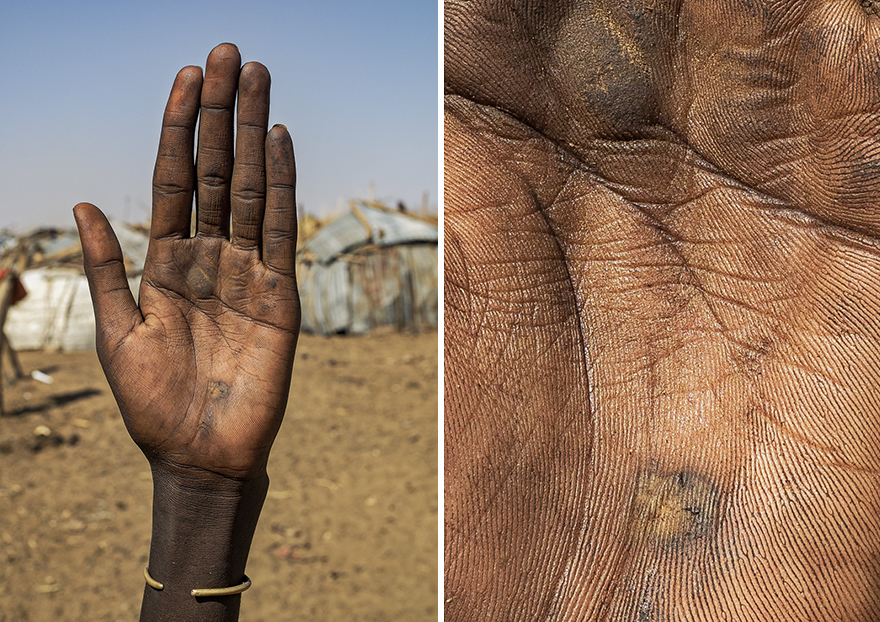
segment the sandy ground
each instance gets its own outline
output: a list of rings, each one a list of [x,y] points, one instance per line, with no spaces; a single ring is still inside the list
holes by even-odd
[[[241,622],[280,621],[424,621],[437,619],[437,333],[410,335],[385,332],[357,338],[301,336],[286,418],[273,449],[269,470],[272,483],[249,558],[248,573],[255,585],[243,596]],[[138,618],[150,533],[151,481],[147,463],[128,436],[94,353],[22,353],[21,358],[26,374],[37,368],[53,376],[53,385],[27,378],[5,389],[7,416],[0,418],[0,622],[79,620],[129,622]]]

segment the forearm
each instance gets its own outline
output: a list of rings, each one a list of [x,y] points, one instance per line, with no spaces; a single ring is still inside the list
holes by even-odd
[[[187,470],[158,463],[153,465],[154,494],[153,503],[153,523],[149,565],[149,572],[153,579],[163,584],[161,591],[146,585],[141,614],[141,622],[171,621],[202,622],[226,622],[238,620],[241,595],[197,598],[190,594],[193,588],[223,588],[238,585],[243,581],[249,549],[269,483],[266,475],[245,482],[207,473],[200,470]]]

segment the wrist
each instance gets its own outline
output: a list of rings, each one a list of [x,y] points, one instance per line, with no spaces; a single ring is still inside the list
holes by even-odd
[[[174,502],[206,497],[219,500],[226,499],[230,501],[247,496],[250,497],[255,491],[268,486],[268,476],[264,467],[249,472],[246,477],[235,477],[206,469],[175,463],[167,460],[148,457],[154,484],[154,491],[159,490],[170,497]]]
[[[152,577],[163,584],[165,588],[154,597],[193,599],[189,591],[195,588],[217,588],[235,585],[242,581],[251,542],[268,488],[267,474],[246,480],[236,479],[198,469],[154,461],[151,465],[153,473],[153,524],[149,566]]]

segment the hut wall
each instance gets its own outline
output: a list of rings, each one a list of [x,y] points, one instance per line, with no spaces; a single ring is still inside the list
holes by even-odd
[[[302,303],[302,327],[304,331],[322,334],[346,333],[359,334],[380,326],[394,326],[401,330],[421,330],[438,327],[438,252],[436,243],[376,247],[351,255],[344,255],[330,263],[304,262],[299,265],[300,292]]]
[[[302,328],[308,332],[327,334],[344,332],[350,321],[347,302],[348,294],[348,277],[345,262],[335,262],[327,265],[307,263],[298,264],[298,286],[301,299],[302,319]]]

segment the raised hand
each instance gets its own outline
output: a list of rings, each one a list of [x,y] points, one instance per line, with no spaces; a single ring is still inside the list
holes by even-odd
[[[208,56],[204,79],[198,66],[180,70],[166,106],[153,182],[153,214],[148,253],[137,303],[128,289],[121,250],[105,217],[95,206],[83,203],[74,208],[96,314],[98,354],[130,434],[151,463],[154,479],[153,526],[149,571],[163,588],[146,587],[141,620],[237,620],[240,596],[195,599],[190,590],[231,587],[242,582],[250,544],[268,485],[266,463],[286,406],[300,317],[294,265],[296,236],[295,165],[291,139],[283,125],[268,130],[270,76],[258,62],[241,66],[239,51],[232,44],[222,44]],[[199,130],[195,164],[193,154],[197,121]],[[194,196],[196,208],[195,234],[191,217]]]
[[[878,17],[858,2],[767,2],[535,3],[482,1],[446,3],[445,345],[446,355],[446,609],[448,620],[765,620],[866,620],[880,617],[880,497],[876,482],[880,459],[874,441],[880,432],[880,195]]]
[[[296,223],[294,190],[295,168],[291,141],[285,127],[277,126],[267,133],[270,77],[264,66],[254,62],[241,67],[237,48],[221,44],[208,58],[204,80],[198,67],[185,67],[178,75],[166,108],[154,177],[154,206],[149,250],[137,304],[128,292],[120,250],[106,220],[94,206],[81,203],[76,210],[98,322],[98,354],[132,437],[150,459],[243,479],[262,473],[285,409],[299,324],[299,309],[294,266]],[[193,194],[196,198],[196,233],[190,237]],[[198,151],[193,166],[193,144],[197,119],[199,123]],[[238,96],[237,124],[235,117],[236,92]]]

